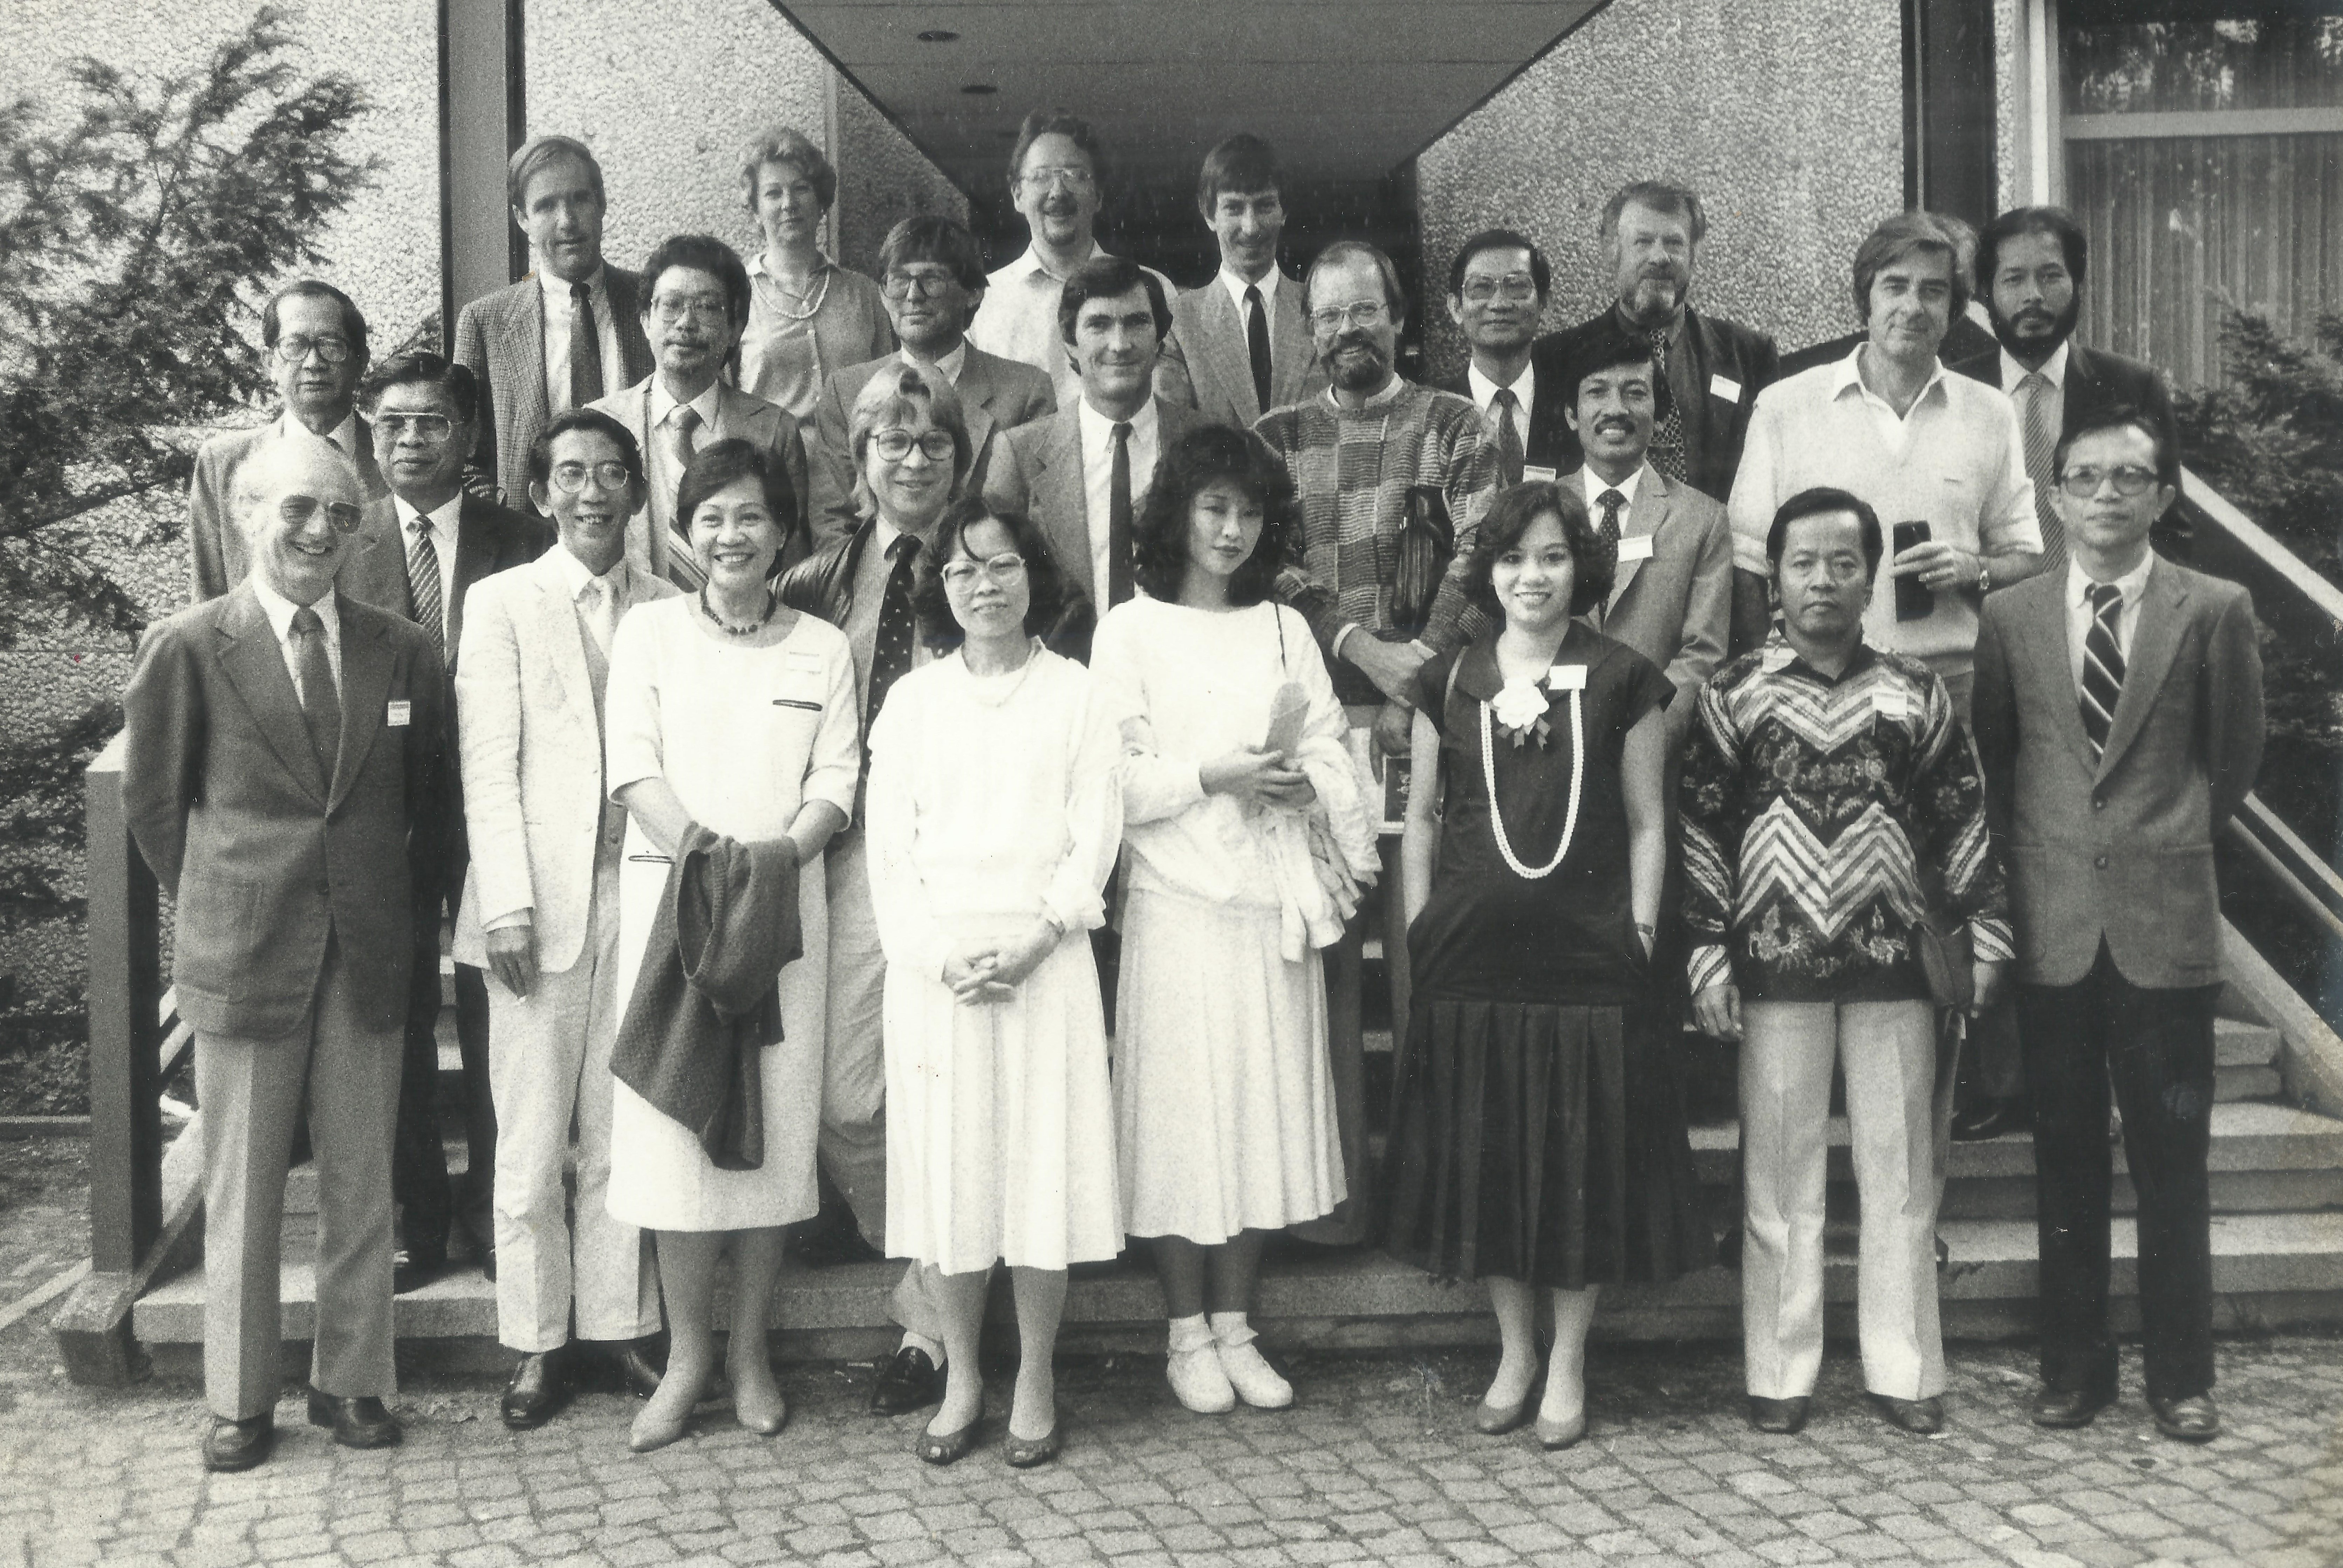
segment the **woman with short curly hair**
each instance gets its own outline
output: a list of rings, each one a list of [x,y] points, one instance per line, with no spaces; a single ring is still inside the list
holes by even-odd
[[[748,264],[754,296],[739,346],[739,387],[784,408],[801,422],[809,422],[828,375],[893,352],[896,341],[877,282],[831,261],[819,248],[822,223],[837,195],[836,171],[818,147],[791,127],[777,126],[758,133],[738,161],[743,202],[764,235],[765,246]]]

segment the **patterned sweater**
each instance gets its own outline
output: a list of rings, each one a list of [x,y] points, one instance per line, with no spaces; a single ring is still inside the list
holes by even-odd
[[[1391,628],[1390,599],[1410,487],[1433,486],[1443,493],[1455,534],[1455,554],[1433,604],[1423,639],[1439,652],[1462,645],[1479,630],[1483,618],[1465,598],[1463,578],[1473,538],[1498,487],[1497,454],[1472,400],[1394,378],[1386,395],[1363,408],[1339,408],[1331,390],[1262,416],[1254,431],[1283,461],[1296,487],[1302,518],[1304,582],[1291,583],[1284,597],[1305,614],[1332,663],[1332,640],[1344,626],[1355,623],[1371,633]]]
[[[1765,646],[1726,664],[1701,691],[1683,773],[1681,799],[1692,989],[1732,979],[1748,999],[1773,1000],[1920,1000],[1928,993],[1911,934],[1925,908],[1924,889],[1940,880],[1951,905],[1967,917],[1979,959],[2007,959],[2012,953],[2005,874],[1988,832],[1982,779],[1942,681],[1920,660],[1861,645],[1836,681],[1803,662],[1778,632]]]

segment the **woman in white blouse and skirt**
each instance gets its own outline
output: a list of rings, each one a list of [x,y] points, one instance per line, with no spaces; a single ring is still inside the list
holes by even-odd
[[[1005,1452],[1011,1466],[1041,1464],[1059,1452],[1051,1359],[1071,1262],[1112,1260],[1123,1244],[1102,1008],[1088,932],[1103,922],[1101,890],[1115,861],[1121,825],[1117,733],[1084,668],[1041,648],[1034,634],[1055,622],[1064,590],[1036,528],[964,500],[945,516],[921,564],[917,594],[923,636],[944,656],[899,679],[871,731],[867,812],[871,890],[888,963],[884,994],[890,1251],[934,1269],[947,1325],[945,1399],[914,1449],[927,1462],[948,1464],[973,1446],[984,1401],[978,1342],[988,1280],[996,1261],[1011,1267],[1022,1350]]]
[[[1276,464],[1238,430],[1212,425],[1190,433],[1163,454],[1134,535],[1136,578],[1145,595],[1111,609],[1097,630],[1091,668],[1121,724],[1127,859],[1114,1087],[1128,1230],[1153,1241],[1170,1323],[1169,1381],[1182,1404],[1201,1412],[1290,1404],[1292,1389],[1261,1356],[1246,1318],[1267,1233],[1329,1213],[1345,1195],[1319,949],[1333,941],[1376,865],[1373,829],[1344,741],[1345,721],[1307,620],[1269,596],[1300,530],[1290,483]]]

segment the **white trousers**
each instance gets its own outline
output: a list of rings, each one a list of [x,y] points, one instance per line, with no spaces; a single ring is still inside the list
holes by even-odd
[[[621,1017],[617,985],[619,920],[615,853],[599,857],[586,939],[576,963],[558,973],[540,973],[529,996],[517,998],[487,970],[490,1014],[490,1078],[498,1124],[493,1207],[498,1268],[497,1285],[499,1338],[507,1347],[530,1353],[557,1350],[568,1342],[573,1298],[578,1339],[628,1341],[659,1331],[661,1318],[657,1274],[639,1229],[610,1217],[606,1200],[611,1166],[612,1053]],[[563,1173],[574,1119],[577,1133],[577,1188],[574,1223],[566,1211]]]
[[[1872,1392],[1912,1401],[1942,1393],[1946,1387],[1934,1249],[1950,1108],[1949,1074],[1939,1073],[1932,1004],[1926,1001],[1815,1003],[1751,1001],[1744,1005],[1739,1095],[1746,1189],[1743,1282],[1747,1391],[1753,1396],[1777,1400],[1810,1396],[1816,1382],[1824,1340],[1824,1231],[1830,1079],[1835,1060],[1843,1065],[1859,1205],[1858,1326],[1865,1386]]]

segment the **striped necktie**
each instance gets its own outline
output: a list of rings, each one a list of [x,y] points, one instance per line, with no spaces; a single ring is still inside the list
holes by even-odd
[[[2112,584],[2093,584],[2087,588],[2092,619],[2085,639],[2080,696],[2080,715],[2096,759],[2104,755],[2125,674],[2125,663],[2115,629],[2122,608],[2122,589]]]
[[[2018,384],[2024,462],[2034,488],[2035,507],[2045,546],[2042,570],[2047,571],[2062,563],[2066,556],[2063,525],[2049,499],[2056,479],[2051,468],[2057,436],[2050,422],[2051,382],[2038,371],[2027,373]]]
[[[447,654],[445,612],[439,560],[433,539],[433,526],[429,515],[417,514],[412,524],[413,538],[407,562],[415,620],[427,633],[444,662]]]

